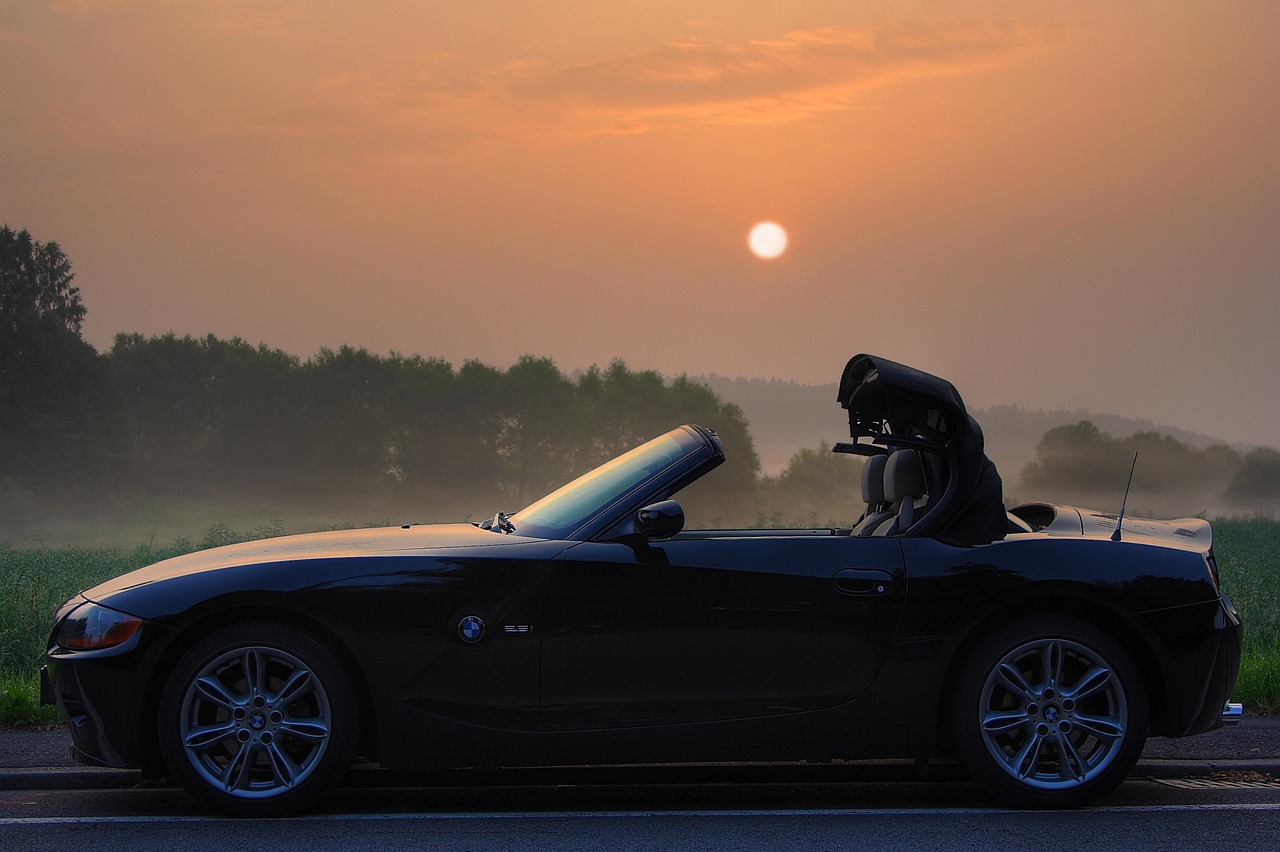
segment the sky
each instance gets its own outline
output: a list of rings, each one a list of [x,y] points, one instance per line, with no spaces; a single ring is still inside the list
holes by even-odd
[[[0,222],[63,246],[88,310],[83,335],[102,352],[119,332],[233,335],[305,356],[343,344],[506,366],[523,354],[551,357],[566,372],[620,358],[638,370],[835,382],[849,356],[866,351],[948,377],[970,404],[1098,410],[1153,420],[1235,441],[1280,446],[1280,153],[1280,4],[1270,0],[856,0],[650,0],[347,0],[0,0]],[[787,251],[770,261],[751,254],[746,235],[762,219],[787,231]]]

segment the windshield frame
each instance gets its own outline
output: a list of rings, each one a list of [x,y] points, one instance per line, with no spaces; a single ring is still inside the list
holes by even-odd
[[[658,436],[582,475],[508,517],[517,535],[545,539],[584,540],[614,525],[628,512],[635,512],[644,505],[667,498],[707,470],[723,461],[723,453],[713,433],[695,426],[685,425]]]

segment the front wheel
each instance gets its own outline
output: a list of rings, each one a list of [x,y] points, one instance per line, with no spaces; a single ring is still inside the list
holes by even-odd
[[[1013,623],[980,640],[962,661],[951,706],[952,735],[959,757],[968,772],[998,797],[1015,806],[1034,808],[1078,807],[1119,786],[1142,752],[1148,731],[1148,712],[1144,683],[1128,652],[1106,632],[1091,623],[1064,617],[1042,617]]]
[[[178,662],[162,690],[158,728],[162,753],[173,777],[193,796],[220,811],[237,816],[283,816],[302,810],[337,783],[354,758],[358,730],[357,703],[349,675],[329,648],[309,634],[286,625],[241,623],[217,630],[195,644]]]

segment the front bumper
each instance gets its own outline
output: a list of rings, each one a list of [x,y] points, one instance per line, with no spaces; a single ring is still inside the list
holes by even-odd
[[[113,696],[113,690],[87,691],[79,674],[84,664],[51,661],[42,671],[41,702],[57,705],[60,717],[71,735],[71,755],[75,762],[86,765],[119,768],[140,768],[140,759],[130,760],[126,753],[140,754],[137,735],[137,720],[126,707],[130,702],[104,701],[100,704],[89,698],[90,694]]]
[[[141,769],[153,762],[151,742],[154,736],[154,706],[148,693],[149,673],[154,670],[160,649],[157,640],[165,636],[166,632],[149,623],[119,646],[95,651],[72,651],[53,645],[46,654],[46,665],[41,671],[41,703],[55,705],[71,736],[71,754],[77,763],[94,766]]]
[[[76,715],[77,702],[72,700],[59,704],[48,666],[43,666],[40,670],[40,704],[46,706],[57,706],[62,720],[72,734],[72,741],[69,748],[71,758],[77,763],[84,765],[120,768],[125,768],[122,762],[112,762],[103,756],[109,754],[119,759],[107,742],[96,735],[96,730],[87,723],[88,716],[82,714]]]

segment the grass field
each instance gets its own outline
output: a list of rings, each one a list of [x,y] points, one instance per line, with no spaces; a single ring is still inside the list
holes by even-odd
[[[1235,700],[1243,702],[1249,710],[1271,714],[1280,712],[1280,521],[1260,517],[1213,520],[1214,546],[1220,569],[1223,588],[1239,609],[1245,625],[1245,640]]]
[[[180,537],[161,547],[151,542],[127,550],[116,547],[29,547],[17,548],[0,544],[0,725],[53,725],[59,723],[55,709],[38,705],[38,678],[32,674],[40,667],[54,611],[67,598],[108,578],[148,564],[185,553],[246,540],[280,535],[285,532],[278,522],[237,533],[222,525],[210,526],[198,541]]]
[[[0,726],[57,724],[53,708],[39,708],[36,672],[41,664],[53,612],[68,597],[107,578],[150,563],[184,553],[250,539],[280,535],[286,531],[278,522],[237,533],[223,525],[210,526],[199,540],[180,538],[159,546],[152,542],[130,549],[91,547],[13,547],[0,544]],[[1280,522],[1266,517],[1215,519],[1214,538],[1224,588],[1241,612],[1246,624],[1245,648],[1235,700],[1242,701],[1250,711],[1268,713],[1280,712]]]

